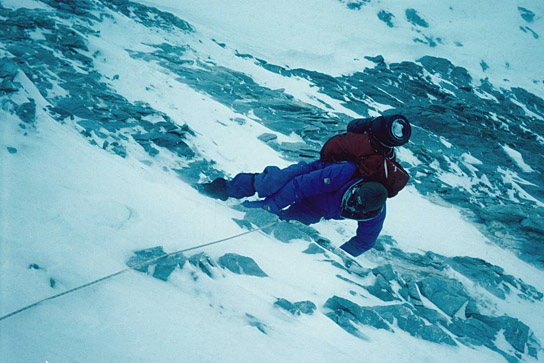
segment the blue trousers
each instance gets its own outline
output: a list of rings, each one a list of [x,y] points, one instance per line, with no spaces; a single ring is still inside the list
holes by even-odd
[[[313,171],[321,167],[321,161],[316,161],[311,163],[299,162],[301,163],[291,165],[283,169],[276,166],[267,166],[264,171],[258,174],[248,173],[241,173],[236,175],[232,180],[228,180],[226,184],[228,195],[235,198],[242,198],[251,196],[257,193],[260,198],[265,198],[275,193],[291,180],[297,176]]]

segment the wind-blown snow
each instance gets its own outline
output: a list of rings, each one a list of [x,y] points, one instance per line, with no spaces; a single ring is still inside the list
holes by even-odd
[[[213,280],[191,266],[174,271],[166,283],[133,271],[34,308],[0,322],[0,361],[171,362],[336,362],[355,361],[384,362],[492,362],[505,360],[499,353],[480,347],[442,345],[420,340],[397,328],[394,333],[365,326],[362,339],[348,334],[324,314],[293,316],[272,306],[277,298],[314,301],[319,305],[335,294],[368,306],[384,304],[377,296],[353,292],[353,285],[337,277],[351,276],[317,256],[300,253],[308,247],[308,241],[296,240],[286,244],[260,231],[203,250],[215,260],[228,252],[252,257],[269,277],[240,276],[219,268]],[[0,317],[36,301],[126,268],[125,264],[134,251],[160,245],[167,253],[217,240],[247,231],[233,220],[244,218],[233,200],[223,203],[203,196],[172,172],[186,162],[165,149],[153,158],[134,142],[129,144],[126,159],[89,143],[73,126],[73,119],[59,124],[46,110],[48,103],[22,71],[16,78],[24,91],[12,96],[17,101],[36,100],[37,128],[20,129],[20,120],[2,103],[0,135]],[[354,11],[341,1],[179,1],[154,0],[145,2],[173,12],[197,27],[191,46],[210,61],[250,75],[255,82],[271,89],[282,89],[297,100],[352,117],[361,116],[315,88],[308,80],[276,74],[234,55],[234,50],[292,68],[301,67],[335,75],[361,70],[371,63],[363,56],[383,54],[389,62],[412,60],[428,54],[445,57],[470,70],[475,79],[488,77],[498,84],[513,86],[503,78],[515,79],[518,85],[543,95],[541,63],[541,39],[519,29],[522,25],[544,35],[541,21],[528,24],[520,15],[516,4],[461,1],[450,4],[418,1],[411,4],[429,24],[429,29],[407,22],[404,4],[371,2]],[[150,44],[176,40],[170,32],[146,31],[145,26],[118,16],[99,23],[100,36],[88,38],[89,54],[97,54],[93,64],[116,92],[131,102],[142,101],[195,132],[187,141],[218,169],[231,176],[241,171],[258,172],[268,165],[286,166],[291,162],[258,138],[264,133],[274,134],[281,142],[301,142],[300,136],[271,131],[250,114],[242,114],[174,79],[158,65],[136,59],[120,49],[147,50]],[[464,211],[432,196],[421,196],[411,185],[390,201],[383,235],[391,237],[401,251],[482,258],[543,292],[543,271],[489,241]],[[544,303],[514,296],[501,300],[454,271],[446,272],[469,285],[471,292],[487,302],[484,313],[507,314],[528,324],[537,337],[544,337]],[[451,172],[441,172],[440,179],[450,185],[466,188],[480,183],[490,185],[485,176],[469,178],[464,170],[484,163],[465,151],[459,164],[445,157]],[[529,184],[517,172],[535,172],[518,151],[505,144],[502,151],[515,162],[512,170],[501,170],[506,183],[525,198],[542,204],[522,189]],[[321,235],[339,246],[356,232],[354,221],[324,221],[314,226]],[[407,148],[399,148],[400,160],[416,167],[422,162]],[[39,2],[2,0],[2,7],[48,7]],[[371,268],[386,263],[370,253],[357,258],[363,266]],[[382,9],[395,14],[392,30],[375,15]],[[442,39],[436,47],[413,42],[414,36],[426,41]],[[497,344],[506,351],[513,350],[501,332]],[[437,140],[449,149],[455,146],[442,137]],[[53,85],[53,92],[63,93],[61,86]],[[340,258],[331,254],[328,258],[340,263]],[[226,42],[227,52],[216,44]]]
[[[414,344],[416,339],[402,332],[392,334],[374,329],[366,342],[348,335],[323,315],[295,319],[271,307],[275,296],[296,300],[311,298],[325,299],[333,294],[343,294],[346,287],[336,277],[332,266],[327,270],[310,255],[299,254],[308,244],[303,242],[285,245],[259,232],[205,250],[214,258],[228,251],[252,256],[272,278],[257,281],[255,277],[233,280],[228,273],[219,281],[201,278],[196,284],[187,269],[173,274],[166,284],[133,271],[101,284],[49,302],[2,322],[2,350],[2,356],[11,361],[47,360],[51,362],[64,360],[107,361],[268,361],[327,362],[365,359],[384,362],[427,361],[437,356],[448,357],[454,354],[453,360],[490,361],[498,358],[491,351],[477,351],[461,346],[453,348],[426,342],[417,342],[419,348],[408,352],[403,347]],[[9,312],[59,291],[79,285],[122,269],[130,251],[161,244],[168,252],[223,238],[243,231],[231,219],[239,214],[222,204],[200,195],[186,184],[132,158],[121,159],[89,144],[75,132],[42,114],[39,132],[31,138],[20,135],[16,122],[2,122],[2,162],[4,179],[2,211],[2,312]],[[453,210],[428,204],[434,214],[435,228],[428,228],[428,237],[440,230],[442,223],[470,228]],[[321,227],[340,238],[349,238],[353,222],[328,223]],[[398,225],[401,201],[390,208],[393,212],[386,230],[396,237],[401,235],[391,226]],[[268,336],[247,325],[247,313],[266,321]],[[403,248],[419,238],[403,228],[400,242]],[[5,152],[5,145],[17,145],[18,152],[12,156]],[[468,230],[463,238],[483,239],[474,231]],[[411,191],[404,194],[412,203],[421,199]],[[18,349],[24,336],[33,344],[23,349]],[[46,270],[27,269],[29,264],[46,265]],[[430,248],[425,239],[411,248]],[[57,282],[53,291],[47,281],[51,277]],[[235,152],[235,148],[222,145],[225,152]],[[370,266],[374,263],[363,258],[361,263]],[[243,142],[247,136],[239,135],[238,141]],[[513,266],[526,266],[521,262],[515,262]]]
[[[452,60],[456,64],[466,68],[478,79],[488,78],[496,85],[512,86],[511,81],[533,92],[544,94],[543,76],[541,66],[543,54],[542,37],[544,33],[544,23],[537,21],[529,23],[521,17],[518,6],[526,6],[542,11],[542,4],[537,1],[501,3],[489,0],[479,1],[432,2],[420,0],[406,4],[402,2],[376,2],[356,1],[351,3],[361,4],[359,11],[348,10],[349,1],[305,0],[293,1],[285,0],[270,2],[265,0],[228,2],[217,0],[202,1],[196,0],[176,2],[161,0],[147,0],[146,3],[171,11],[195,25],[205,34],[220,41],[227,41],[241,53],[247,53],[275,64],[314,70],[333,75],[348,74],[367,67],[365,56],[382,54],[390,63],[417,59],[425,55],[431,55]],[[428,27],[418,26],[408,21],[405,12],[408,7],[417,9],[418,15],[427,22]],[[394,15],[392,29],[376,15],[381,11],[386,11]],[[541,36],[536,38],[523,29],[528,26]],[[431,40],[437,45],[428,47]]]

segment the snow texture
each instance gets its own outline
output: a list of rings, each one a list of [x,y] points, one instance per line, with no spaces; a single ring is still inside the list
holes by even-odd
[[[147,362],[343,362],[348,361],[389,362],[514,362],[542,361],[544,269],[544,86],[542,37],[544,8],[539,0],[497,5],[494,1],[403,2],[325,0],[313,1],[142,1],[0,0],[0,317],[30,304],[132,266],[134,270],[42,304],[0,322],[0,362],[48,361]],[[388,203],[388,217],[376,247],[356,259],[363,268],[351,269],[332,251],[355,234],[355,221],[323,221],[312,226],[283,222],[263,210],[247,210],[236,200],[218,201],[200,194],[192,185],[241,172],[258,172],[268,165],[282,166],[318,158],[321,145],[331,136],[344,131],[351,118],[374,116],[393,111],[407,116],[413,127],[412,140],[396,153],[412,177],[408,186]],[[143,266],[144,261],[267,226],[273,226],[201,249],[170,255]]]

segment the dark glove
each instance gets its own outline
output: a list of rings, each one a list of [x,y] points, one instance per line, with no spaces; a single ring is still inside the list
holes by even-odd
[[[242,203],[243,206],[247,208],[261,208],[267,211],[272,213],[277,214],[280,210],[276,204],[270,199],[268,198],[262,201],[246,201]]]

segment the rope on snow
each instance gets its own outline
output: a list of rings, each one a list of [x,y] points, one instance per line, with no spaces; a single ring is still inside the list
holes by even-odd
[[[230,240],[255,232],[265,229],[274,225],[278,222],[277,221],[267,225],[257,228],[235,235],[226,238],[192,247],[174,252],[162,255],[143,262],[139,264],[132,266],[106,276],[55,295],[43,299],[1,317],[0,320],[1,321],[18,314],[30,309],[44,302],[52,300],[96,284],[122,274],[128,271],[137,269],[150,264],[158,260],[192,250],[209,246]]]

